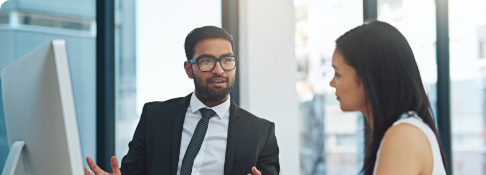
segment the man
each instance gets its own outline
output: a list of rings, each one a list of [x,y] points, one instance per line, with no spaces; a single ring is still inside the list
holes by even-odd
[[[270,175],[278,175],[280,168],[278,155],[279,151],[274,131],[275,124],[258,117],[240,108],[231,100],[229,95],[234,83],[237,58],[233,53],[234,49],[233,39],[229,33],[223,29],[212,26],[197,28],[190,32],[185,41],[185,49],[187,60],[184,64],[185,71],[188,77],[194,80],[195,91],[185,97],[173,99],[162,102],[152,102],[145,104],[141,117],[133,138],[129,145],[128,154],[122,159],[120,170],[115,156],[111,161],[114,175],[139,175],[143,174],[174,175],[244,175],[248,173]],[[95,174],[100,175],[108,174],[99,168],[91,159],[87,157],[87,162]],[[86,168],[85,174],[91,174]]]

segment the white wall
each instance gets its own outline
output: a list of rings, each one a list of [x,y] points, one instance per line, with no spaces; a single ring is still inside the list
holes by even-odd
[[[294,7],[293,0],[266,0],[264,1],[252,0],[239,1],[240,33],[240,91],[241,107],[260,117],[273,121],[276,125],[276,134],[280,150],[280,160],[281,166],[285,175],[295,175],[299,174],[299,146],[297,108],[297,99],[295,87],[295,76],[297,67],[295,59],[294,46]]]

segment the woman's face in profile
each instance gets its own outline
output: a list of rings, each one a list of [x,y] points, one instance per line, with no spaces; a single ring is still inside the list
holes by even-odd
[[[329,84],[336,89],[336,93],[337,99],[340,103],[341,110],[346,111],[357,111],[366,112],[366,103],[364,89],[362,85],[361,79],[357,75],[356,71],[354,68],[347,64],[343,56],[338,49],[335,49],[334,53],[332,57],[332,65],[335,71],[335,75]]]

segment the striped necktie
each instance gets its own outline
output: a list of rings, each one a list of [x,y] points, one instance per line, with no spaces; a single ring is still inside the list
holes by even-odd
[[[196,157],[200,149],[205,137],[208,128],[209,120],[212,117],[217,113],[211,109],[205,109],[203,108],[199,110],[201,113],[202,117],[199,121],[194,132],[187,149],[184,156],[182,163],[180,174],[181,175],[191,175],[193,164]]]

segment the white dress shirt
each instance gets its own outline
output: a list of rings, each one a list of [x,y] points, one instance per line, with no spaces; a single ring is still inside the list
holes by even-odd
[[[181,142],[177,174],[180,175],[180,172],[184,155],[199,121],[202,117],[198,109],[205,108],[215,110],[216,115],[210,118],[207,132],[198,154],[195,159],[192,170],[192,175],[224,175],[224,167],[227,139],[229,118],[230,100],[230,96],[226,101],[219,105],[211,108],[205,105],[196,97],[194,92],[192,95],[190,103],[186,112],[181,139]]]

